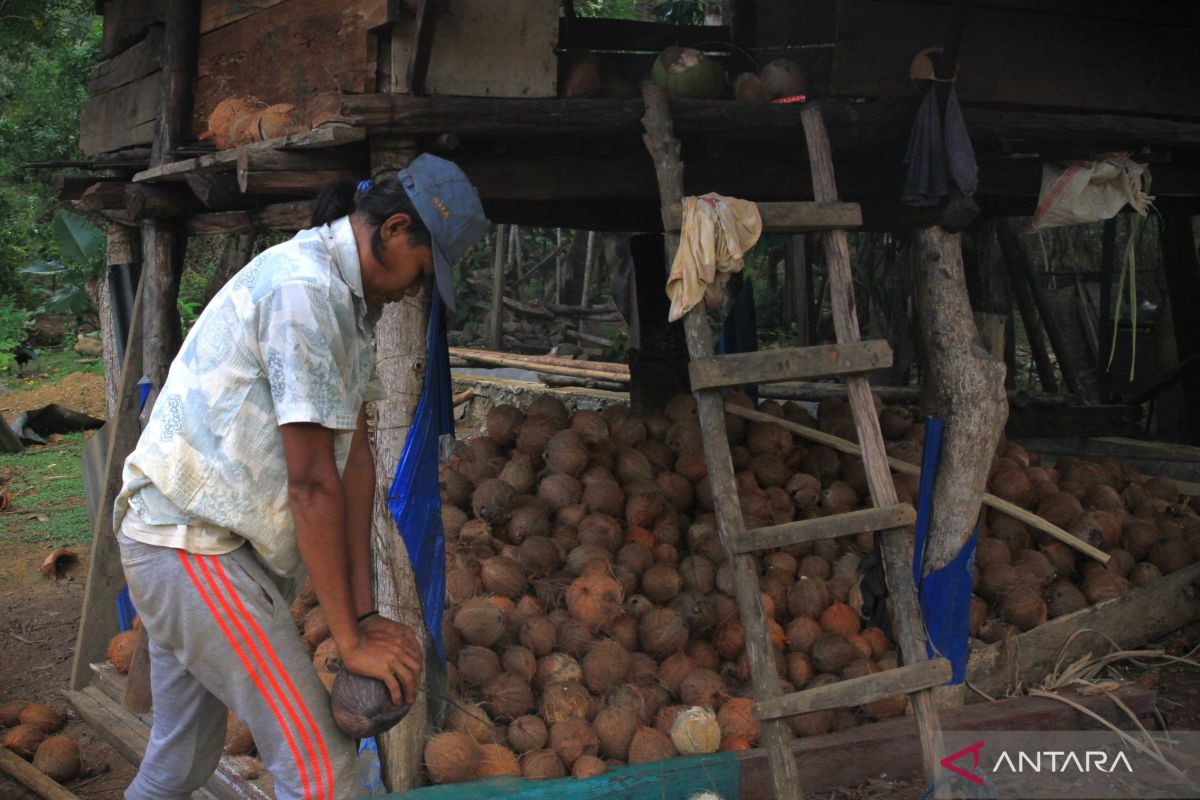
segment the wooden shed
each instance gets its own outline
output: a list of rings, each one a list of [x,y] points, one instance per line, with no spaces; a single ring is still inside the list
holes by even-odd
[[[60,179],[60,197],[108,221],[110,266],[141,262],[141,288],[123,364],[112,346],[106,354],[113,395],[105,504],[119,487],[119,468],[139,433],[134,386],[143,375],[159,385],[181,339],[175,302],[188,237],[306,228],[315,194],[333,178],[378,176],[427,150],[455,160],[475,184],[493,222],[606,231],[664,232],[662,177],[643,140],[646,106],[640,86],[657,54],[670,45],[698,47],[718,59],[730,76],[784,57],[804,67],[807,103],[741,102],[728,97],[670,101],[669,114],[682,151],[684,194],[712,192],[758,201],[768,231],[795,236],[846,226],[870,231],[961,230],[978,218],[1026,217],[1036,211],[1045,162],[1089,161],[1117,151],[1152,165],[1155,206],[1164,218],[1165,269],[1172,303],[1183,310],[1200,304],[1200,267],[1190,221],[1200,210],[1200,67],[1191,45],[1200,30],[1200,10],[1189,4],[1010,0],[726,0],[720,24],[697,26],[583,17],[569,0],[513,0],[502,5],[481,0],[171,0],[98,0],[104,19],[103,53],[84,105],[80,143],[92,171]],[[974,194],[919,208],[901,203],[907,144],[921,99],[952,84],[973,146],[980,181]],[[122,582],[110,521],[100,513],[72,686],[77,707],[106,728],[130,728],[100,697],[121,692],[118,680],[102,668],[97,686],[85,690],[117,623],[112,601]],[[375,449],[385,495],[423,376],[396,355],[421,353],[428,299],[389,308],[379,327],[380,372],[391,397],[378,405]],[[1113,616],[1096,625],[1133,646],[1194,618],[1194,566],[1110,605]],[[385,509],[379,509],[374,536],[381,610],[418,624],[404,572],[406,559]],[[1174,319],[1178,369],[1163,380],[1182,383],[1188,404],[1200,404],[1200,329],[1180,313]],[[806,141],[804,111],[818,107],[828,131],[839,194],[822,193]],[[279,118],[240,126],[219,149],[208,127],[211,113],[229,98],[242,98],[252,111],[275,107]],[[1019,312],[1041,322],[1061,363],[1052,313],[1038,302],[1030,271],[1015,257],[1007,259]],[[415,785],[421,737],[387,745],[393,789]],[[1047,644],[1083,617],[1029,639],[1019,665],[1034,675],[1048,668]],[[908,720],[877,732],[881,753],[916,759]],[[758,750],[740,759],[742,797],[762,797],[766,758]],[[978,655],[978,679],[999,688],[1016,655]],[[1135,412],[1129,397],[1088,411],[1091,432]],[[662,287],[661,257],[636,264],[646,295]],[[1157,602],[1172,607],[1135,631],[1120,623]],[[662,364],[631,364],[633,385],[650,384]],[[573,72],[581,62],[596,70],[596,84],[579,92]],[[226,776],[235,796],[262,796],[243,780]],[[842,745],[813,739],[800,748],[824,753]],[[1116,255],[1111,252],[1101,280],[1110,295]],[[404,724],[422,731],[423,711]],[[962,708],[963,727],[981,721]],[[1001,246],[1013,230],[999,220]],[[1185,435],[1200,444],[1195,421]],[[646,322],[651,335],[666,325]]]

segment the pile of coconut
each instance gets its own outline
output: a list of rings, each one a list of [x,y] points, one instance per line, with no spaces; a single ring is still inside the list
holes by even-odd
[[[451,691],[443,731],[428,741],[424,761],[433,781],[445,783],[503,774],[539,778],[598,775],[611,767],[694,753],[748,749],[758,742],[743,627],[734,604],[734,574],[719,539],[695,401],[681,394],[659,413],[637,418],[624,406],[572,413],[555,397],[541,396],[524,410],[503,404],[487,413],[484,435],[466,442],[440,469],[442,519],[447,541],[447,606],[443,627]],[[1107,458],[1091,463],[1066,458],[1050,469],[1014,443],[999,447],[989,481],[990,492],[1041,515],[1111,555],[1107,568],[994,509],[981,515],[970,635],[992,641],[1112,597],[1200,558],[1200,515],[1169,478],[1145,478]],[[782,690],[787,693],[896,667],[896,647],[882,629],[867,627],[860,615],[860,562],[874,547],[873,532],[754,555]],[[748,528],[837,514],[871,505],[862,460],[804,440],[779,425],[725,415],[741,508]],[[324,613],[306,586],[291,609],[323,682],[330,686],[340,664]],[[811,736],[905,713],[907,699],[897,695],[856,708],[816,712],[789,718],[796,736]],[[760,411],[854,441],[853,415],[844,400],[822,400],[815,419],[800,403],[763,402]],[[889,455],[919,465],[925,428],[908,409],[876,404]],[[915,504],[918,488],[915,476],[894,475],[898,500]],[[735,393],[731,401],[753,408],[751,400]]]
[[[27,761],[31,761],[33,766],[58,783],[66,783],[79,777],[82,767],[80,748],[74,739],[58,733],[66,724],[66,716],[50,706],[25,700],[13,700],[0,705],[0,724],[5,730],[0,742],[6,748]]]

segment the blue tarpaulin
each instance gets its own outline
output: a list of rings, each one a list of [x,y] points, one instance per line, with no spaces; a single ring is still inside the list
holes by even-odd
[[[913,566],[921,611],[929,637],[927,647],[930,657],[943,656],[950,660],[953,671],[951,684],[961,683],[966,679],[967,651],[972,584],[971,567],[978,538],[978,527],[950,563],[922,578],[922,566],[932,504],[933,492],[942,441],[944,422],[933,416],[926,418],[926,435],[923,452]]]
[[[424,384],[409,432],[388,495],[388,507],[409,555],[426,625],[444,666],[445,660],[441,631],[445,590],[444,554],[444,533],[442,528],[438,468],[439,439],[442,434],[453,435],[454,427],[448,344],[441,300],[435,297],[430,317],[427,338],[427,358]]]

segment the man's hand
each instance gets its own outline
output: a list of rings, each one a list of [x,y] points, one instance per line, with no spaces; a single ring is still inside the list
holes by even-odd
[[[382,680],[388,688],[393,704],[398,705],[415,703],[422,666],[422,650],[415,634],[410,626],[375,615],[358,624],[359,635],[357,644],[340,653],[344,668],[354,673]]]

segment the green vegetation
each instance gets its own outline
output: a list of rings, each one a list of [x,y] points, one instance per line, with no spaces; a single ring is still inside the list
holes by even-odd
[[[0,478],[11,473],[7,482],[0,484],[0,492],[8,492],[11,496],[9,508],[0,514],[0,539],[8,541],[39,542],[55,545],[85,544],[91,540],[81,467],[81,460],[85,439],[83,434],[67,434],[60,442],[29,448],[19,454],[0,454]]]
[[[59,383],[68,375],[76,372],[100,375],[104,375],[104,364],[102,358],[83,358],[72,349],[72,342],[59,349],[39,348],[35,359],[27,365],[20,374],[14,366],[6,371],[0,369],[0,384],[10,391],[29,391],[40,387]]]
[[[24,275],[20,270],[34,263],[61,260],[52,227],[57,205],[47,186],[48,171],[27,169],[30,163],[79,159],[77,144],[80,109],[91,67],[99,58],[100,24],[90,0],[6,0],[0,19],[0,297],[16,298],[20,302],[29,301],[31,285],[39,285],[45,280]]]

